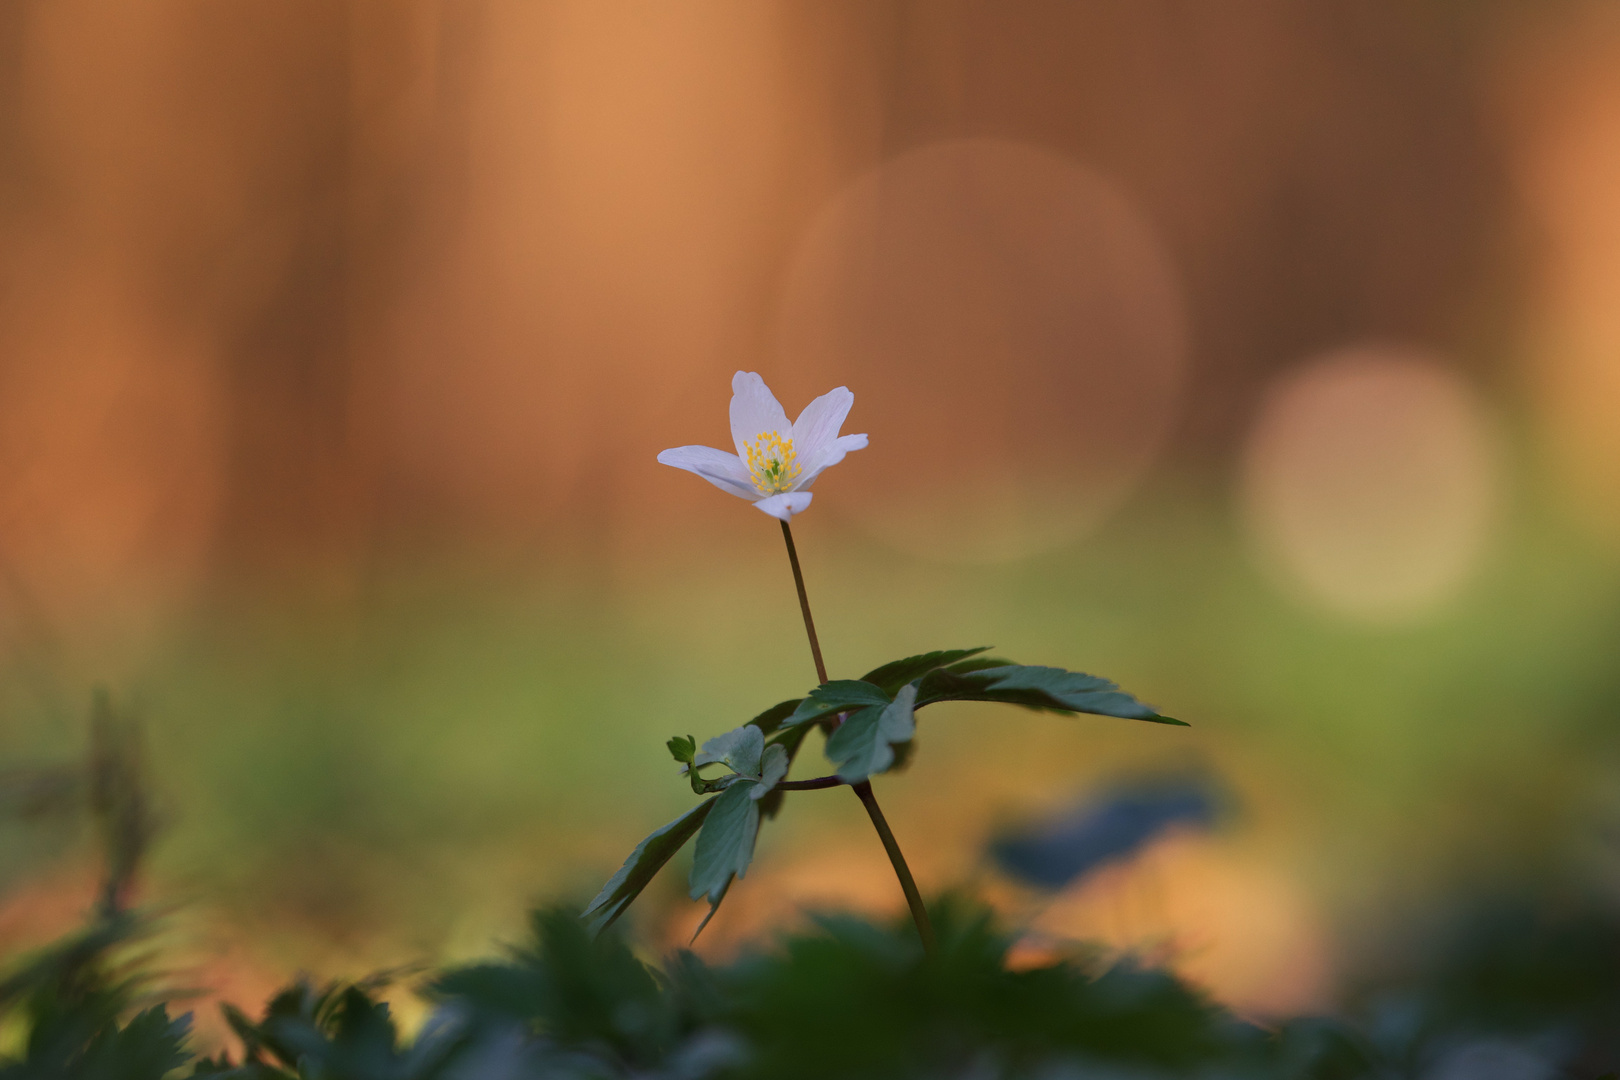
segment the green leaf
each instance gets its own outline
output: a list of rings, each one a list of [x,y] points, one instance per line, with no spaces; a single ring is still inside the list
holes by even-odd
[[[794,760],[804,740],[815,727],[811,724],[803,724],[793,727],[787,728],[775,734],[770,741],[770,745],[781,745],[787,753],[789,762]]]
[[[862,676],[862,681],[875,685],[891,696],[897,693],[902,686],[921,677],[934,669],[954,664],[987,651],[990,646],[969,649],[939,650],[913,656],[885,664]]]
[[[826,748],[827,757],[838,765],[837,774],[848,783],[857,783],[889,769],[895,762],[894,744],[910,742],[915,733],[914,710],[918,687],[908,683],[900,689],[892,703],[884,706],[869,706],[848,717],[829,739]]]
[[[754,785],[755,790],[750,793],[751,798],[759,800],[769,793],[786,775],[790,764],[787,751],[782,745],[773,743],[766,748],[762,756],[760,782]]]
[[[749,723],[707,740],[694,759],[694,765],[698,767],[714,763],[723,763],[735,773],[756,777],[760,776],[760,764],[764,746],[765,736],[760,728]]]
[[[695,944],[697,939],[713,918],[736,878],[730,878],[720,894],[711,900],[709,909],[694,931],[688,944],[688,948]]]
[[[638,845],[620,868],[580,916],[590,921],[592,932],[599,932],[614,922],[660,870],[702,826],[713,810],[720,796],[703,802],[648,836]]]
[[[819,686],[804,699],[792,714],[783,721],[782,727],[791,727],[816,721],[836,713],[872,706],[883,706],[890,703],[892,697],[874,684],[860,680],[833,680]]]
[[[789,768],[810,731],[815,730],[815,725],[807,724],[780,731],[772,737],[766,751],[767,756],[773,747],[779,747],[784,751]],[[786,792],[773,788],[770,793],[760,800],[761,813],[765,820],[773,819],[781,808]]]
[[[947,665],[948,670],[957,673],[970,673],[1000,667],[1017,666],[1013,662],[1003,658],[991,656],[977,656],[970,659]]]
[[[928,673],[918,684],[917,708],[944,700],[972,700],[1004,702],[1039,709],[1096,714],[1184,726],[1184,722],[1162,715],[1104,678],[1052,667],[1010,665],[970,670],[971,660],[961,668],[941,668]]]
[[[673,737],[667,741],[666,745],[674,760],[678,762],[690,765],[693,761],[696,750],[696,741],[691,735]]]
[[[768,736],[776,732],[784,720],[792,714],[803,699],[789,699],[775,705],[748,721],[748,724],[757,727]]]
[[[122,1028],[111,1026],[98,1032],[78,1059],[73,1075],[118,1080],[157,1080],[192,1059],[184,1047],[191,1025],[191,1013],[170,1020],[165,1006],[159,1005],[139,1013]]]
[[[727,888],[733,876],[743,876],[752,857],[759,824],[759,808],[749,789],[758,786],[746,781],[735,784],[713,800],[714,810],[703,825],[696,844],[694,861],[689,881],[689,893],[693,900],[708,896],[711,903],[717,903]]]

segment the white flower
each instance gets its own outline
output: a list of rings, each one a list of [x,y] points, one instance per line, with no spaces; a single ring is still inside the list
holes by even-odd
[[[757,373],[738,371],[733,378],[730,418],[737,455],[706,446],[687,446],[668,449],[658,455],[658,462],[694,472],[723,490],[753,502],[758,509],[785,522],[808,507],[813,496],[807,489],[825,469],[841,461],[848,452],[868,446],[866,434],[839,436],[839,431],[853,403],[853,393],[841,386],[811,402],[790,427],[780,404]]]

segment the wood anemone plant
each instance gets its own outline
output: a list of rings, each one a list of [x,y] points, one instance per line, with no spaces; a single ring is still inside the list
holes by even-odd
[[[733,381],[731,424],[738,455],[697,445],[660,453],[659,461],[693,472],[779,519],[819,684],[805,696],[778,703],[747,722],[700,745],[691,736],[671,738],[666,745],[697,794],[709,797],[643,840],[582,914],[597,932],[616,921],[664,865],[696,836],[696,847],[689,883],[692,900],[707,898],[711,908],[698,928],[700,934],[737,878],[744,876],[752,858],[761,820],[776,815],[786,792],[848,787],[863,804],[891,862],[926,953],[935,953],[935,936],[910,868],[873,792],[871,779],[902,762],[914,736],[916,710],[941,701],[991,701],[1065,713],[1086,713],[1183,726],[1100,677],[1051,667],[1021,665],[984,655],[989,647],[933,651],[884,664],[855,679],[828,679],[789,519],[810,506],[809,485],[827,468],[868,443],[865,435],[838,436],[854,396],[842,386],[812,402],[792,425],[758,374],[738,372]],[[803,780],[786,779],[808,733],[817,727],[826,735],[825,754],[836,768],[832,774]],[[710,765],[726,770],[710,779],[701,774]]]

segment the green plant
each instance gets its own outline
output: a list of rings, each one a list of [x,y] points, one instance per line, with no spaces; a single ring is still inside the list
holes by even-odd
[[[1088,713],[1181,726],[1103,678],[1053,667],[1026,666],[987,656],[988,647],[934,651],[882,664],[856,680],[829,681],[789,520],[811,504],[810,484],[826,469],[867,444],[865,435],[838,436],[854,396],[842,386],[812,402],[792,425],[758,374],[737,372],[729,414],[738,455],[697,445],[661,452],[659,461],[691,471],[779,519],[819,685],[803,697],[778,703],[742,725],[699,744],[692,736],[670,738],[667,745],[697,794],[712,796],[645,838],[582,913],[598,931],[617,920],[663,866],[695,836],[696,842],[688,893],[710,903],[699,934],[752,860],[761,821],[777,814],[786,792],[848,787],[861,801],[893,867],[925,951],[933,952],[937,941],[929,915],[902,851],[879,805],[870,779],[906,762],[912,743],[917,709],[944,701],[988,701],[1071,714]],[[826,755],[836,767],[833,774],[802,780],[785,779],[812,729],[824,732]],[[700,772],[713,764],[728,771],[711,779]]]

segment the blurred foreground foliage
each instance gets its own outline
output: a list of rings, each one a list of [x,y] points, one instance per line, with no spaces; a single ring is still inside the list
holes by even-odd
[[[1034,965],[1008,963],[1018,938],[971,898],[949,895],[930,904],[941,947],[927,957],[909,920],[883,924],[836,914],[719,965],[682,950],[649,965],[616,930],[597,935],[573,905],[536,911],[528,940],[497,960],[430,973],[411,988],[430,1004],[427,1021],[415,1032],[401,1031],[384,998],[389,975],[353,983],[298,982],[274,996],[257,1019],[228,1004],[222,1010],[238,1045],[206,1058],[192,1044],[186,991],[168,988],[148,933],[158,920],[129,906],[130,887],[156,827],[142,781],[139,730],[101,695],[92,714],[92,747],[85,764],[51,773],[48,788],[92,812],[107,866],[85,927],[36,956],[12,962],[0,983],[0,1080],[160,1080],[191,1076],[256,1080],[794,1080],[798,1078],[959,1078],[963,1080],[1151,1080],[1178,1076],[1230,1080],[1545,1080],[1608,1077],[1620,1062],[1620,917],[1601,900],[1556,908],[1535,897],[1478,905],[1402,951],[1405,967],[1352,990],[1348,1015],[1259,1024],[1236,1016],[1167,971],[1078,952]],[[43,784],[37,769],[0,776],[0,786],[33,792]]]
[[[1008,966],[1011,938],[985,909],[963,897],[945,897],[933,905],[942,948],[925,958],[908,920],[885,925],[845,916],[824,916],[810,929],[720,966],[681,950],[656,967],[643,962],[616,931],[594,937],[570,907],[537,911],[529,940],[497,960],[431,974],[415,988],[433,1007],[424,1026],[407,1039],[380,998],[387,980],[318,986],[304,980],[275,996],[258,1019],[224,1007],[241,1047],[211,1059],[195,1057],[188,1045],[189,1017],[154,999],[146,962],[125,960],[144,923],[128,912],[98,912],[90,927],[18,968],[0,987],[0,1010],[19,1050],[0,1066],[0,1079],[139,1080],[192,1076],[264,1080],[441,1080],[791,1078],[1118,1078],[1188,1077],[1323,1080],[1399,1077],[1598,1077],[1613,1068],[1620,1051],[1620,923],[1590,914],[1554,926],[1522,912],[1497,912],[1471,923],[1420,982],[1369,990],[1357,1006],[1357,1021],[1309,1017],[1267,1027],[1239,1019],[1169,973],[1122,961],[1106,967],[1077,956],[1030,967]]]

